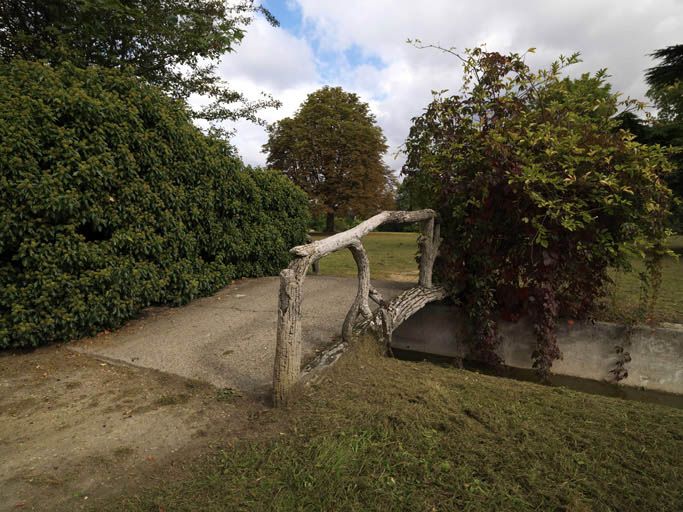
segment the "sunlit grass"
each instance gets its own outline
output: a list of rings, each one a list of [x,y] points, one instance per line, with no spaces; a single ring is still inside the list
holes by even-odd
[[[364,237],[362,241],[367,252],[370,263],[371,278],[383,280],[395,280],[417,282],[418,274],[418,266],[416,261],[417,247],[417,233],[397,233],[373,232]],[[322,275],[350,276],[356,276],[356,265],[350,252],[345,249],[324,257],[320,262],[320,271]],[[324,237],[315,236],[316,240]]]

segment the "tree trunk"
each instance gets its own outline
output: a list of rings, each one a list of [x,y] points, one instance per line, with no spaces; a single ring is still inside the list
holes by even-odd
[[[326,218],[326,233],[331,233],[332,235],[335,231],[334,225],[335,217],[335,213],[333,212],[328,212]]]
[[[342,330],[342,339],[346,342],[350,341],[358,316],[361,315],[364,319],[368,319],[372,317],[372,313],[368,304],[368,300],[370,291],[370,270],[368,256],[360,240],[356,240],[352,244],[348,246],[352,253],[357,266],[358,276],[358,291],[354,302],[345,319]]]

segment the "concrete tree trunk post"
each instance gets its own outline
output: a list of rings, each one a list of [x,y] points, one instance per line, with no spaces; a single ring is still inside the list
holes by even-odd
[[[438,286],[427,288],[418,286],[405,291],[391,300],[383,307],[378,308],[370,319],[363,320],[358,325],[358,330],[372,329],[378,331],[385,343],[390,343],[392,334],[395,329],[408,318],[421,309],[427,304],[434,301],[445,299],[448,295],[447,291],[442,287]]]
[[[302,287],[309,265],[316,264],[321,257],[347,247],[352,253],[358,269],[358,291],[343,324],[342,336],[345,341],[349,341],[356,326],[379,330],[386,343],[390,342],[394,328],[430,301],[442,299],[447,295],[443,287],[432,287],[432,270],[440,242],[438,222],[434,221],[437,216],[433,210],[413,211],[383,211],[351,229],[305,245],[294,247],[290,251],[294,258],[289,267],[281,272],[277,327],[277,342],[273,378],[273,399],[275,405],[286,404],[291,389],[298,380],[300,374],[302,353],[301,320]],[[387,303],[370,284],[370,269],[367,255],[360,238],[387,222],[396,223],[421,222],[422,233],[419,241],[421,254],[419,286],[406,291]],[[370,298],[380,306],[373,315],[369,305]]]
[[[368,302],[370,291],[370,269],[367,254],[360,240],[355,240],[349,247],[352,253],[358,269],[358,291],[355,299],[345,319],[342,330],[342,339],[347,342],[350,341],[359,313],[366,319],[371,317],[372,315]]]
[[[430,288],[432,284],[433,265],[438,254],[438,250],[441,242],[440,235],[440,226],[434,217],[421,222],[421,234],[418,242],[420,249],[419,276],[419,285],[423,287]]]
[[[277,338],[273,382],[273,401],[277,405],[286,403],[289,389],[295,384],[299,377],[301,365],[302,348],[301,331],[301,308],[303,283],[310,259],[306,257],[294,260],[290,266],[281,272],[278,307]]]

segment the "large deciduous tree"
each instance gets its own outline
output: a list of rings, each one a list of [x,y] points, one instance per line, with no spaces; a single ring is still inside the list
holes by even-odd
[[[139,77],[160,88],[175,98],[186,99],[192,94],[206,95],[213,100],[209,105],[194,112],[195,117],[212,120],[245,118],[256,121],[256,113],[260,107],[279,105],[269,96],[255,102],[248,101],[242,94],[231,89],[214,73],[218,60],[225,53],[232,52],[242,39],[254,13],[261,12],[273,25],[278,23],[268,11],[248,0],[230,4],[219,0],[6,0],[0,3],[0,60],[7,62],[16,58],[27,60],[44,60],[52,64],[70,62],[81,68],[94,65],[112,68],[129,68]]]
[[[361,101],[356,94],[346,92],[339,87],[325,87],[309,95],[293,117],[280,120],[269,127],[269,140],[262,148],[268,153],[267,165],[282,171],[309,194],[313,213],[327,213],[326,231],[333,232],[335,215],[367,215],[392,204],[394,179],[391,172],[381,159],[387,149],[386,140],[367,104]]]

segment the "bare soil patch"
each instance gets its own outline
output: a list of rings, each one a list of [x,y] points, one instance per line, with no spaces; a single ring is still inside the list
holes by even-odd
[[[256,435],[251,423],[258,421],[260,434],[269,432],[269,406],[257,399],[242,396],[236,391],[216,388],[207,384],[148,369],[115,365],[56,346],[27,353],[5,353],[0,356],[0,510],[74,510],[96,508],[110,497],[132,494],[142,485],[173,480],[183,467],[218,444],[224,445],[234,438],[247,438]]]
[[[277,302],[277,278],[238,281],[214,295],[179,308],[152,308],[119,330],[65,345],[48,347],[29,352],[0,352],[0,510],[99,510],[113,496],[131,496],[158,481],[161,488],[181,473],[188,463],[211,451],[214,446],[229,446],[233,440],[270,436],[279,422],[271,412],[268,396],[275,346],[275,326]],[[307,315],[304,330],[306,358],[312,357],[337,336],[347,308],[326,305],[351,303],[355,292],[356,280],[313,276],[307,282]],[[377,283],[387,299],[398,293],[405,287],[396,283]]]

